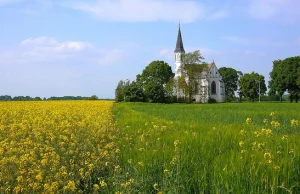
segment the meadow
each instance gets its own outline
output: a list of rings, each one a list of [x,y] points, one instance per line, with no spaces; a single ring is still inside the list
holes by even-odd
[[[124,193],[254,193],[300,193],[300,154],[299,150],[300,142],[299,138],[300,132],[299,120],[300,116],[300,106],[296,104],[262,103],[221,104],[155,104],[133,103],[120,103],[114,106],[114,115],[122,137],[119,141],[120,153],[120,165],[123,169],[124,176],[132,177],[136,182],[129,187],[123,186]]]
[[[265,103],[215,104],[161,104],[139,103],[115,103],[108,101],[43,101],[41,102],[0,102],[0,193],[140,193],[296,193],[300,193],[300,138],[300,106],[296,104]]]

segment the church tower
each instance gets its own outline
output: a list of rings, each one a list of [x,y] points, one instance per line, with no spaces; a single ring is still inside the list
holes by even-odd
[[[179,26],[178,34],[177,38],[176,47],[174,52],[175,56],[175,77],[179,76],[181,75],[180,70],[181,66],[183,65],[182,56],[182,55],[186,53],[185,52],[183,45],[182,36],[181,37],[180,23]]]

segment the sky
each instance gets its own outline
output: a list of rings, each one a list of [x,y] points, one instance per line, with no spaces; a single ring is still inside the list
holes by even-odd
[[[87,96],[96,95],[100,98],[114,98],[115,87],[120,80],[134,80],[151,61],[162,60],[168,63],[174,71],[174,51],[177,37],[179,20],[181,28],[183,42],[186,53],[199,50],[204,57],[206,62],[214,61],[218,68],[223,67],[231,67],[244,73],[256,72],[265,76],[266,85],[273,65],[272,61],[300,55],[300,0],[164,0],[34,0],[0,0],[0,95],[43,97],[60,96]]]

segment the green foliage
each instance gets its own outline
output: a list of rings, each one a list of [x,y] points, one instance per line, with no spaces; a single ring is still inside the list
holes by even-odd
[[[127,84],[124,88],[124,101],[135,102],[142,102],[144,101],[144,97],[143,88],[136,82],[134,81],[128,85]]]
[[[120,80],[118,84],[116,89],[115,90],[115,100],[116,102],[120,102],[124,101],[125,97],[124,99],[124,88],[127,86],[129,86],[130,82],[129,80],[126,81]]]
[[[213,98],[209,98],[208,101],[209,104],[216,103],[218,102]]]
[[[171,68],[168,64],[163,61],[153,61],[144,69],[141,75],[137,75],[136,81],[142,87],[145,94],[146,99],[151,102],[165,102],[166,98],[165,99],[166,95],[165,86],[171,79],[174,75]]]
[[[257,73],[251,72],[253,73],[248,74],[244,74],[240,81],[240,87],[242,92],[245,97],[249,97],[250,100],[253,101],[258,98],[260,91],[260,95],[266,94],[265,93],[267,89],[265,83],[264,76],[260,75]]]
[[[207,64],[202,61],[202,59],[204,59],[199,50],[196,51],[187,53],[182,56],[184,65],[180,70],[181,72],[181,76],[177,79],[178,84],[178,88],[185,96],[186,102],[191,104],[192,100],[192,96],[199,93],[200,92],[199,81],[201,77],[201,73],[207,68]]]
[[[98,100],[98,97],[96,95],[92,95],[92,96],[87,99],[89,100]]]
[[[293,57],[287,58],[283,60],[277,60],[273,61],[273,68],[271,73],[270,71],[270,76],[271,80],[269,82],[270,94],[273,94],[278,93],[281,97],[285,91],[286,91],[287,89],[291,96],[290,99],[291,103],[295,98],[296,102],[297,102],[300,95],[300,87],[298,83],[297,85],[297,81],[299,81],[299,74],[298,70],[300,67],[300,56],[297,56]]]
[[[238,73],[235,69],[231,68],[223,67],[219,69],[219,71],[222,76],[222,80],[224,81],[225,85],[225,89],[226,97],[232,97],[234,96],[234,92],[237,90],[238,86],[238,80],[239,78]]]
[[[114,180],[117,190],[124,193],[204,193],[287,193],[297,193],[300,189],[300,148],[299,135],[300,107],[289,104],[268,103],[214,104],[188,105],[176,104],[125,103],[114,106],[114,114],[121,132],[118,144],[121,150],[119,160],[122,171],[118,178]],[[134,178],[134,183],[126,187],[122,187],[127,181]]]

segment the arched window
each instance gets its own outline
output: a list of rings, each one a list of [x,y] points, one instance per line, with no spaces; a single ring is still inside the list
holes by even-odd
[[[216,94],[216,84],[214,80],[211,85],[211,92],[212,94]]]

